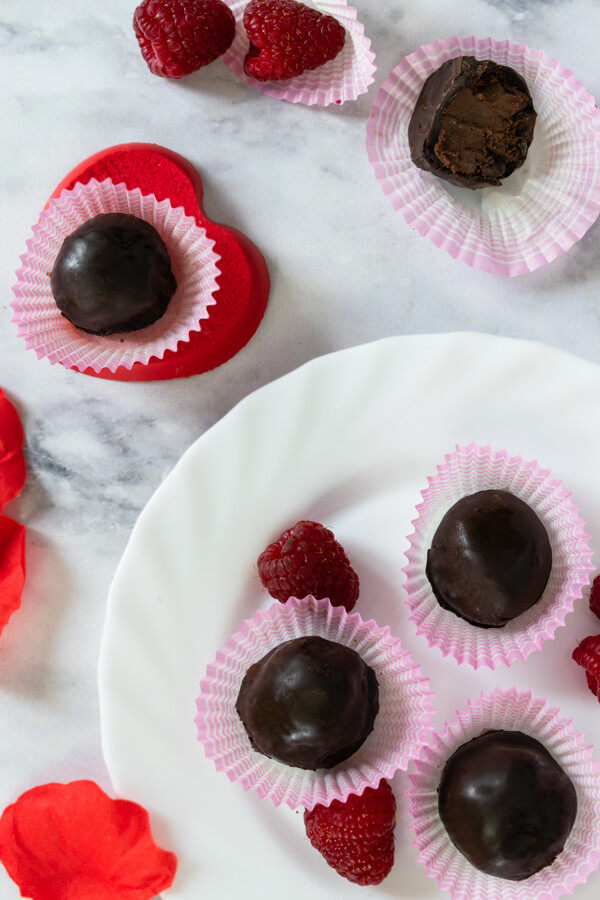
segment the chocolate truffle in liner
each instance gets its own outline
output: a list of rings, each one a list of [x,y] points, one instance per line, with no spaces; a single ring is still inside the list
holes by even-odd
[[[427,556],[426,573],[439,604],[472,624],[482,627],[501,627],[533,606],[543,594],[552,567],[552,551],[545,527],[533,509],[516,495],[504,490],[484,490],[461,498],[444,515],[435,532]]]
[[[453,844],[479,870],[493,876],[515,881],[524,880],[552,863],[562,850],[576,818],[577,806],[576,791],[570,778],[542,744],[535,739],[517,731],[489,731],[461,746],[447,761],[442,773],[438,791],[438,806],[440,817]]]
[[[58,308],[65,317],[81,330],[94,334],[103,335],[133,331],[150,325],[163,315],[176,289],[176,285],[167,248],[155,228],[149,223],[133,215],[125,213],[107,213],[98,215],[84,223],[65,239],[57,256],[51,275],[51,289]]]
[[[379,707],[378,685],[374,672],[352,648],[317,636],[306,636],[287,641],[277,646],[246,671],[235,705],[253,748],[263,754],[290,766],[311,770],[331,768],[349,757],[358,750],[372,730]]]
[[[533,136],[536,114],[529,90],[523,78],[512,68],[490,61],[460,56],[447,61],[426,80],[418,98],[409,124],[408,135],[412,161],[420,168],[456,185],[474,189],[498,185],[524,163]]]

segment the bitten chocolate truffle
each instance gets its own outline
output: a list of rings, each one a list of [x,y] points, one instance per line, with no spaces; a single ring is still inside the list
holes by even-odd
[[[505,490],[485,490],[463,497],[446,512],[436,530],[427,556],[426,573],[439,604],[472,624],[484,627],[501,627],[533,606],[543,594],[552,567],[552,551],[545,527],[533,509],[517,496]]]
[[[527,84],[515,70],[492,61],[460,56],[447,61],[425,81],[417,101],[409,124],[408,135],[412,161],[420,168],[456,185],[474,189],[498,185],[523,164],[533,137],[536,114]]]
[[[372,730],[379,706],[378,687],[375,673],[353,649],[317,636],[306,636],[282,643],[249,668],[243,680],[236,703],[236,709],[243,723],[253,748],[263,754],[290,766],[313,770],[332,767],[345,760],[358,750]]]
[[[520,732],[490,731],[461,746],[448,760],[443,770],[439,787],[439,814],[451,840],[460,852],[478,869],[490,875],[514,881],[524,880],[552,863],[562,850],[575,820],[577,809],[576,793],[571,779],[540,742]]]
[[[84,223],[65,239],[57,256],[51,275],[51,288],[57,306],[63,315],[77,327],[89,333],[103,335],[133,331],[150,325],[163,315],[176,289],[176,285],[167,248],[155,228],[147,222],[129,214],[109,213],[96,216]]]

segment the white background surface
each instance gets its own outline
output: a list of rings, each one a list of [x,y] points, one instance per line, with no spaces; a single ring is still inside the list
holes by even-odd
[[[101,752],[96,670],[107,592],[137,514],[187,447],[249,392],[318,355],[389,335],[468,330],[540,340],[594,362],[598,360],[600,257],[598,253],[599,223],[567,254],[530,275],[510,280],[489,276],[454,261],[410,229],[394,211],[375,181],[364,147],[367,115],[378,86],[402,57],[436,38],[472,34],[528,43],[561,60],[597,98],[600,94],[600,6],[593,0],[456,0],[363,2],[358,13],[373,43],[378,71],[369,92],[353,104],[320,110],[271,100],[240,81],[220,61],[179,83],[152,77],[141,58],[130,26],[134,4],[120,0],[50,4],[32,0],[3,0],[0,9],[0,162],[1,385],[16,405],[26,426],[29,478],[22,496],[5,511],[27,525],[28,576],[22,605],[0,637],[0,808],[37,783],[89,778],[112,790]],[[122,384],[96,380],[41,361],[23,345],[10,321],[11,285],[32,226],[52,189],[73,166],[98,149],[129,140],[163,143],[192,160],[204,177],[206,214],[247,233],[265,254],[272,278],[271,300],[259,332],[238,356],[214,372],[185,381],[150,384]],[[0,869],[0,897],[15,900],[19,891]]]

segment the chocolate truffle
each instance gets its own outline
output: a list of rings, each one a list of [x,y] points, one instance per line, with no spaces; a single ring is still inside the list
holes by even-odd
[[[489,731],[461,746],[448,760],[443,770],[439,786],[439,814],[452,842],[474,867],[490,875],[515,881],[525,879],[552,863],[563,848],[575,820],[577,808],[576,794],[572,781],[541,743],[521,732]]]
[[[523,78],[511,68],[491,61],[459,56],[447,61],[426,80],[417,101],[409,124],[408,135],[412,160],[418,167],[454,184],[472,189],[500,185],[503,179],[520,167],[524,161],[533,137],[536,115],[529,90]]]
[[[484,627],[501,627],[533,606],[541,597],[547,583],[552,563],[552,553],[546,529],[532,508],[517,496],[505,490],[485,490],[462,498],[446,512],[436,530],[427,556],[426,573],[439,604],[472,624]]]
[[[313,770],[333,767],[355,753],[371,732],[379,706],[377,680],[373,671],[353,649],[317,636],[306,636],[282,643],[249,668],[243,680],[236,703],[236,709],[243,723],[253,748],[263,754],[291,766]]]
[[[176,287],[167,248],[155,228],[147,222],[129,214],[108,213],[98,215],[84,223],[65,239],[57,256],[51,275],[51,288],[57,306],[63,315],[77,327],[89,333],[103,335],[137,330],[151,324],[163,315]]]

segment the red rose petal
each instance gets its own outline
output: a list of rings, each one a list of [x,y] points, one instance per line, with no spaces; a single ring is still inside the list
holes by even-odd
[[[112,800],[92,781],[77,781],[69,784],[46,784],[28,791],[4,811],[0,821],[0,859],[23,895],[38,900],[149,900],[172,884],[177,864],[175,855],[158,847],[152,839],[147,812],[138,804],[124,800]]]
[[[23,445],[24,441],[24,434],[21,422],[18,414],[14,406],[6,397],[0,387],[0,463],[2,462],[16,450],[20,449]]]
[[[0,388],[0,510],[20,493],[24,485],[26,477],[25,459],[22,450],[24,439],[24,433],[19,416],[14,406],[6,397],[4,393]]]
[[[27,474],[24,454],[21,449],[17,449],[0,463],[0,510],[18,496],[24,486]]]
[[[0,515],[0,634],[14,611],[19,608],[25,579],[25,527],[7,516]]]

